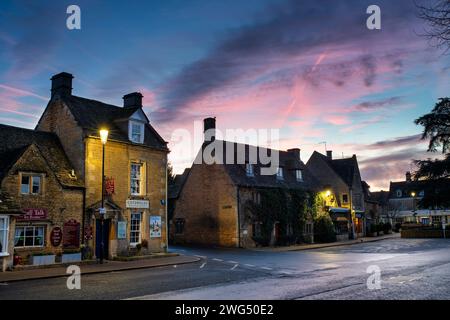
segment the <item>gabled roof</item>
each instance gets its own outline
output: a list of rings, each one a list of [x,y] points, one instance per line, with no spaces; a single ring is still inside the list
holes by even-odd
[[[174,180],[173,183],[169,184],[168,187],[168,198],[171,199],[177,199],[186,181],[190,171],[190,168],[186,168],[182,174],[180,174],[176,175]]]
[[[140,107],[120,107],[99,101],[71,95],[60,98],[64,104],[68,107],[78,124],[83,130],[86,135],[99,137],[99,128],[106,127],[109,131],[108,139],[129,143],[131,143],[128,137],[128,124],[127,120],[136,112],[140,110],[147,117]],[[160,149],[167,150],[167,142],[160,136],[148,121],[145,126],[144,145]]]
[[[374,201],[380,204],[387,204],[389,196],[389,192],[387,191],[379,191],[375,192],[371,192],[370,195],[369,200]]]
[[[66,187],[83,187],[83,183],[80,179],[74,178],[70,176],[73,167],[63,150],[62,146],[57,136],[52,133],[37,131],[0,124],[0,179],[3,179],[10,169],[31,145],[35,145],[46,161],[48,165],[61,184]]]
[[[275,188],[305,189],[314,190],[318,189],[319,183],[302,161],[298,158],[293,153],[238,143],[219,140],[203,144],[203,147],[210,144],[214,144],[217,146],[222,145],[223,151],[223,158],[222,162],[228,174],[235,185],[246,187]],[[279,157],[279,165],[283,170],[284,179],[278,179],[275,174],[269,175],[261,175],[261,168],[268,167],[259,157],[260,152],[265,155],[271,155],[278,151]],[[245,163],[249,163],[251,153],[258,155],[255,163],[253,163],[254,176],[248,176],[246,172],[246,167]],[[234,164],[226,164],[227,152],[231,149],[230,154],[234,155]],[[244,161],[237,161],[238,157],[237,150],[245,150]],[[303,181],[297,181],[296,174],[297,169],[302,171]]]
[[[410,181],[390,182],[389,194],[389,198],[410,198],[412,192],[415,192],[417,198],[422,198],[421,192],[426,193],[435,189],[438,188],[438,183],[434,181],[424,180],[419,180],[417,181],[414,180]],[[397,197],[397,190],[401,190],[401,197]],[[450,178],[447,183],[447,185],[450,184]],[[442,183],[444,182],[439,182]]]

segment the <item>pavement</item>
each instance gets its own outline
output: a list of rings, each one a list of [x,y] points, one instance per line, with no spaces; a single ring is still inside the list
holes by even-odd
[[[363,237],[353,240],[348,240],[329,243],[324,243],[306,244],[287,246],[274,247],[252,248],[251,250],[257,251],[274,252],[298,251],[324,248],[342,246],[372,242],[374,242],[389,239],[396,239],[401,238],[401,233],[394,233],[392,234],[375,237]]]
[[[200,260],[200,258],[191,256],[177,256],[160,257],[156,258],[143,259],[132,261],[111,261],[107,260],[102,264],[94,264],[74,263],[71,265],[80,265],[81,275],[90,274],[103,273],[117,271],[129,270],[177,265],[196,262]],[[26,270],[20,270],[0,272],[0,283],[18,281],[38,279],[44,279],[62,277],[68,276],[67,269],[67,265],[63,266],[54,266],[46,268],[42,268]]]

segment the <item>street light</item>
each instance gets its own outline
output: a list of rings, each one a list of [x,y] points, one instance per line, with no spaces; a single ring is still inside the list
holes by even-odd
[[[411,193],[411,195],[413,199],[413,216],[415,217],[416,221],[416,223],[419,223],[416,215],[416,209],[415,198],[416,194],[413,190]]]
[[[100,137],[102,145],[102,178],[101,199],[101,207],[99,211],[100,215],[101,225],[101,244],[100,257],[100,261],[101,265],[103,263],[104,253],[104,216],[106,209],[105,211],[104,205],[105,177],[104,173],[105,153],[105,146],[107,142],[108,134],[109,133],[107,129],[101,129],[100,132]]]

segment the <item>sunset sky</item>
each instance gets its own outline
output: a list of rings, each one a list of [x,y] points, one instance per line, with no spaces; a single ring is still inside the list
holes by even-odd
[[[302,159],[305,163],[314,150],[324,153],[326,145],[336,158],[357,154],[363,178],[371,185],[371,190],[388,189],[390,180],[403,180],[405,171],[412,170],[411,160],[437,156],[426,152],[426,143],[420,141],[421,128],[412,123],[417,117],[430,111],[438,98],[450,95],[450,56],[433,48],[423,36],[424,28],[412,0],[381,1],[271,0],[251,0],[81,1],[14,1],[2,0],[0,4],[0,123],[33,129],[50,98],[50,76],[63,71],[74,74],[73,94],[121,106],[123,94],[139,90],[144,96],[144,107],[152,124],[169,144],[175,129],[193,130],[194,122],[209,116],[216,116],[218,128],[280,128],[280,148],[285,149],[298,147],[302,149]],[[366,8],[373,3],[381,6],[382,30],[367,30],[366,25]],[[67,30],[66,25],[66,7],[75,3],[81,7],[81,30]],[[191,164],[193,154],[174,152],[169,157],[177,173]]]

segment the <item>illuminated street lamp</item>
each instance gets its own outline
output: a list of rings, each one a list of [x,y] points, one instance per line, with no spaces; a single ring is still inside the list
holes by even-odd
[[[101,225],[101,240],[100,261],[101,265],[103,263],[104,253],[104,216],[106,212],[104,205],[105,177],[104,173],[105,153],[105,146],[107,142],[108,137],[108,133],[109,133],[107,129],[101,129],[100,132],[100,137],[102,144],[102,178],[101,199],[101,207],[99,211],[100,215]]]
[[[413,216],[415,217],[416,221],[417,224],[418,222],[418,220],[416,216],[416,209],[415,198],[416,194],[413,190],[411,193],[411,195],[413,199]]]

